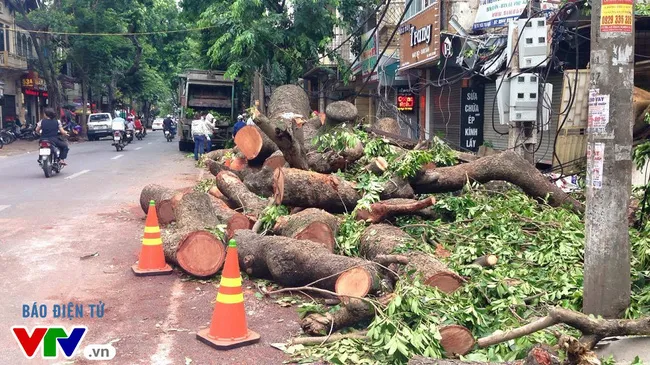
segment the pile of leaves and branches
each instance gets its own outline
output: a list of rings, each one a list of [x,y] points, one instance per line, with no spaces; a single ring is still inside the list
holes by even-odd
[[[404,364],[415,355],[439,358],[446,356],[440,344],[439,328],[444,325],[457,324],[467,327],[476,338],[519,327],[546,315],[548,308],[556,306],[578,311],[582,308],[583,255],[585,241],[583,217],[569,210],[540,204],[517,189],[495,192],[476,185],[468,185],[461,194],[439,194],[434,208],[445,220],[428,221],[409,216],[398,218],[395,223],[414,238],[395,252],[420,251],[434,255],[451,269],[467,279],[467,283],[454,293],[446,294],[425,284],[412,271],[402,274],[394,290],[395,297],[385,307],[376,303],[377,313],[371,323],[359,323],[359,329],[367,329],[362,338],[347,338],[314,346],[299,344],[288,346],[286,350],[295,362],[302,363],[324,360],[334,364]],[[365,157],[341,176],[357,183],[357,187],[364,195],[356,209],[344,215],[336,241],[339,255],[359,256],[359,240],[367,223],[353,219],[359,209],[379,200],[382,183],[389,177],[373,175],[362,168],[373,157],[384,156],[398,176],[407,177],[426,163],[434,162],[439,166],[455,164],[455,154],[444,143],[434,140],[433,147],[419,151],[411,151],[401,158],[396,149],[381,139],[369,139],[364,132],[344,133],[337,138],[319,139],[321,149],[343,149],[361,140],[365,145]],[[636,318],[650,314],[650,240],[650,230],[647,225],[629,230],[633,252],[633,284],[632,303],[625,314],[626,318]],[[506,361],[524,358],[533,345],[539,343],[556,344],[557,338],[552,331],[542,331],[483,349],[476,348],[462,359],[476,361]],[[485,255],[497,255],[498,263],[490,268],[474,264],[475,259]],[[301,315],[311,312],[337,312],[341,305],[329,308],[313,302]],[[554,330],[574,336],[580,333],[567,326],[557,325]]]

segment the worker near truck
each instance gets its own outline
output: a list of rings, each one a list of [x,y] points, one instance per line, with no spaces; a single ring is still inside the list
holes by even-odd
[[[205,151],[206,153],[210,151],[211,151],[212,136],[214,132],[215,126],[215,120],[214,116],[210,113],[208,113],[205,118],[206,139],[205,146]]]
[[[198,161],[199,157],[204,153],[205,145],[204,147],[206,133],[207,133],[203,114],[199,116],[199,118],[192,121],[191,126],[191,133],[193,137],[194,141],[194,158]]]

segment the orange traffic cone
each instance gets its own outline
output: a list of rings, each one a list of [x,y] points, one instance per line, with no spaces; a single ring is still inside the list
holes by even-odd
[[[132,266],[132,269],[136,276],[143,276],[164,275],[172,273],[172,269],[165,261],[159,225],[155,206],[155,202],[151,200],[146,219],[141,251],[139,257],[138,264]]]
[[[216,299],[216,303],[213,314],[210,327],[199,331],[197,334],[197,339],[217,349],[230,349],[258,342],[261,339],[259,334],[247,328],[247,324],[244,305],[244,300],[242,288],[242,280],[240,274],[236,244],[235,240],[230,239],[220,285]]]

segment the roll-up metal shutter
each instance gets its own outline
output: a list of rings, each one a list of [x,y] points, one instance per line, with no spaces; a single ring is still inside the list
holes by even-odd
[[[484,134],[483,139],[485,144],[491,145],[495,150],[506,150],[508,147],[508,125],[503,125],[499,123],[499,118],[498,109],[494,101],[496,97],[496,90],[497,84],[493,82],[485,85],[485,95],[484,106],[485,112],[483,132]],[[552,111],[550,124],[548,130],[538,131],[538,143],[541,143],[534,156],[536,163],[551,164],[553,157],[553,148],[555,136],[557,129],[561,105],[562,91],[562,74],[553,74],[548,77],[547,82],[553,84]],[[506,135],[501,135],[497,132],[504,133]]]
[[[430,101],[428,101],[432,111],[433,120],[432,121],[432,134],[442,139],[455,149],[460,149],[460,144],[461,94],[461,82],[455,84],[432,88]]]

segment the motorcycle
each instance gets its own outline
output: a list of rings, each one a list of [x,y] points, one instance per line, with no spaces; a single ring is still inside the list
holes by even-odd
[[[112,146],[114,146],[118,152],[123,150],[127,143],[122,136],[122,133],[119,131],[114,131],[113,136],[113,141]]]
[[[125,140],[127,144],[133,142],[133,131],[131,130],[127,130],[125,133]]]
[[[172,141],[174,137],[174,133],[170,132],[170,130],[165,130],[165,137],[168,142],[170,142]]]
[[[22,129],[21,129],[20,133],[16,135],[17,138],[23,140],[32,141],[38,138],[38,136],[36,133],[34,128],[30,127]]]
[[[135,132],[135,136],[138,140],[142,140],[144,138],[144,134],[143,134],[142,130],[138,130]]]
[[[60,150],[52,143],[48,140],[41,140],[39,143],[39,158],[38,162],[44,172],[46,178],[52,177],[53,172],[60,173],[63,167],[63,166],[60,162]]]

